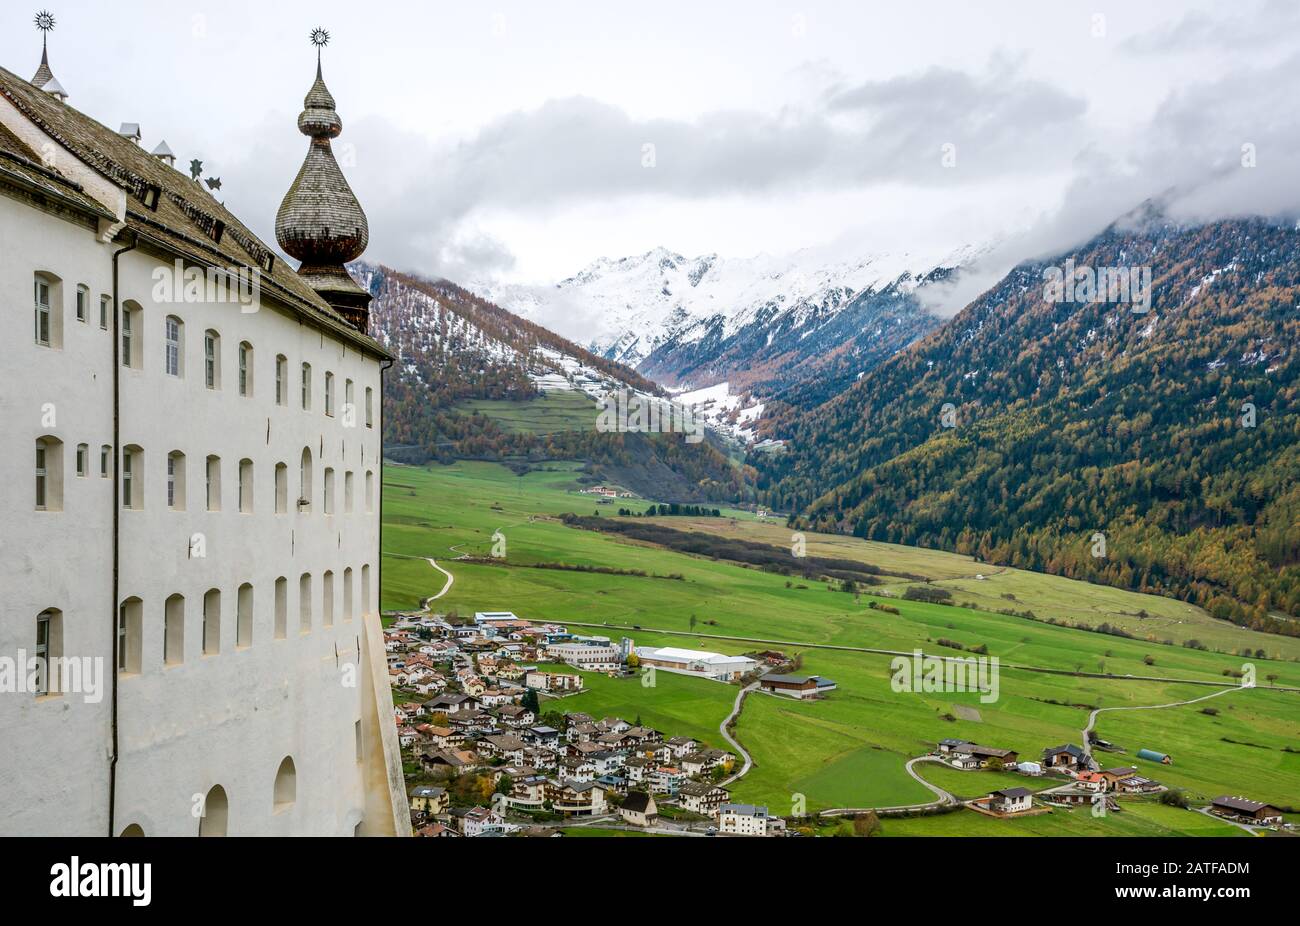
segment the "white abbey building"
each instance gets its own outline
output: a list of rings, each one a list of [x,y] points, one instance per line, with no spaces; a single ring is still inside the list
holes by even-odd
[[[150,154],[133,126],[116,133],[72,108],[45,60],[30,83],[0,67],[0,289],[8,334],[1,373],[0,584],[0,835],[407,835],[409,823],[378,611],[381,456],[381,371],[390,358],[367,333],[368,296],[342,267],[366,248],[367,223],[329,148],[342,127],[319,71],[298,123],[310,150],[280,209],[275,230],[282,249],[303,262],[298,271],[258,239],[197,180],[177,170],[165,142]],[[26,667],[38,656],[63,663],[33,684]],[[211,286],[231,274],[243,286]]]

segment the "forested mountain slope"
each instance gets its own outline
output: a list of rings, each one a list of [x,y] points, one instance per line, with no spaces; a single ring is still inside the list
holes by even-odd
[[[1300,234],[1294,225],[1246,219],[1188,227],[1149,214],[1137,222],[1116,225],[1074,252],[1051,261],[1022,265],[936,332],[872,370],[847,392],[804,415],[787,407],[769,435],[791,439],[785,453],[763,459],[760,485],[773,507],[798,513],[796,523],[884,540],[972,553],[991,561],[1179,596],[1243,625],[1300,634],[1300,578],[1300,420],[1297,353],[1300,319]],[[1154,286],[1150,313],[1136,314],[1129,303],[1046,300],[1043,271],[1071,257],[1079,268],[1150,267]],[[1095,556],[1097,532],[1105,536],[1105,556]],[[950,429],[942,420],[946,403],[953,405]]]

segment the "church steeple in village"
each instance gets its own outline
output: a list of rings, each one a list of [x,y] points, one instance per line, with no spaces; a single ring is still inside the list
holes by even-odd
[[[48,33],[55,28],[55,19],[49,11],[42,10],[35,17],[34,23],[37,29],[42,32],[42,57],[40,65],[30,82],[36,87],[44,90],[54,96],[61,101],[66,101],[68,95],[59,82],[54,76],[48,62],[48,50],[47,43]]]
[[[276,239],[285,252],[302,262],[297,273],[351,324],[362,332],[367,332],[370,294],[351,278],[344,264],[360,257],[369,242],[367,216],[347,182],[333,154],[330,140],[339,136],[343,127],[332,96],[323,81],[320,53],[329,40],[328,32],[319,28],[312,31],[311,40],[318,50],[317,76],[305,99],[304,108],[298,119],[299,130],[311,139],[305,161],[278,209],[275,226]]]

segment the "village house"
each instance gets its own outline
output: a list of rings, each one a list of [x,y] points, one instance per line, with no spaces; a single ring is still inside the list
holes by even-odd
[[[420,837],[431,838],[444,837],[461,837],[460,833],[441,823],[431,823],[418,828],[413,835]]]
[[[410,805],[412,810],[431,815],[444,813],[448,808],[448,794],[444,788],[435,786],[418,786],[411,790],[410,799]]]
[[[520,764],[524,761],[524,753],[526,745],[517,735],[511,733],[485,736],[477,742],[481,752],[488,756],[499,758],[511,763]]]
[[[982,768],[997,764],[1004,768],[1014,768],[1018,760],[1018,753],[1012,750],[984,746],[971,743],[963,743],[950,749],[949,754],[952,758],[952,764],[961,768]]]
[[[582,689],[583,685],[582,677],[575,673],[558,673],[536,670],[526,673],[525,680],[526,687],[542,691],[576,691]]]
[[[719,786],[707,783],[689,781],[682,784],[677,795],[679,804],[688,811],[710,817],[715,816],[721,806],[729,801],[730,796],[727,790]]]
[[[517,704],[509,704],[498,709],[496,713],[504,725],[514,728],[530,727],[535,721],[535,715],[532,710]]]
[[[1008,814],[1026,811],[1032,808],[1033,793],[1022,786],[993,791],[988,798],[988,807],[996,812]]]
[[[697,740],[684,736],[675,736],[667,739],[667,745],[671,748],[672,754],[671,758],[679,759],[694,752],[699,748],[700,744]]]
[[[587,816],[604,814],[607,810],[606,793],[604,788],[593,781],[583,782],[568,780],[551,780],[547,787],[547,797],[555,812],[568,816]]]
[[[508,805],[519,810],[528,811],[535,811],[542,810],[546,801],[547,779],[541,775],[536,774],[512,778],[510,793],[506,800]]]
[[[769,814],[767,807],[745,804],[728,803],[720,806],[718,813],[718,824],[719,832],[725,835],[750,836],[762,837],[784,833],[785,827],[784,821]]]
[[[653,759],[637,756],[631,756],[624,762],[624,772],[629,782],[633,784],[639,784],[646,781],[651,771],[661,766]]]
[[[565,757],[558,760],[557,765],[557,770],[561,777],[567,780],[579,782],[589,782],[597,778],[595,762],[585,758]]]
[[[709,773],[716,769],[724,767],[726,763],[733,759],[731,754],[721,750],[710,748],[704,748],[680,760],[681,768],[689,777],[698,777]]]
[[[644,827],[654,825],[658,818],[657,806],[652,795],[643,791],[629,791],[625,797],[619,809],[619,816],[631,825]]]
[[[687,774],[680,768],[669,766],[660,766],[650,771],[646,780],[653,792],[666,794],[670,796],[675,796],[680,788],[688,779]]]
[[[455,809],[449,812],[453,823],[464,837],[476,837],[481,836],[490,828],[501,826],[505,821],[496,811],[479,806],[468,809]]]

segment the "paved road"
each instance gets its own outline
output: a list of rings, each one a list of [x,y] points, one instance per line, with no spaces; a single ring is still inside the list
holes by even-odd
[[[726,786],[744,776],[752,767],[753,763],[750,755],[739,741],[733,737],[728,729],[728,725],[738,716],[742,708],[744,699],[759,687],[759,682],[756,681],[738,691],[732,710],[720,725],[719,729],[722,736],[738,753],[743,760],[743,764],[739,771],[722,781],[719,785]]]
[[[913,652],[867,647],[725,635],[716,633],[680,631],[681,630],[606,623],[559,621],[571,626],[657,633],[669,635],[772,645],[896,656],[913,657]],[[1076,671],[1012,663],[1001,661],[1000,668],[1072,677],[1125,681],[1144,681],[1222,687],[1222,680],[1205,680],[1173,677],[1122,675]],[[937,654],[922,654],[943,660],[962,661],[969,658]],[[1267,690],[1300,692],[1300,687],[1270,686]]]
[[[1201,702],[1233,691],[1242,690],[1242,686],[1234,686],[1194,699],[1158,705],[1122,706],[1095,709],[1090,713],[1086,727],[1082,730],[1083,740],[1083,749],[1086,756],[1091,757],[1091,745],[1089,736],[1095,725],[1097,717],[1100,713],[1107,711],[1159,709],[1180,706]]]

